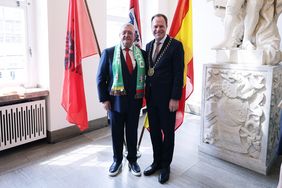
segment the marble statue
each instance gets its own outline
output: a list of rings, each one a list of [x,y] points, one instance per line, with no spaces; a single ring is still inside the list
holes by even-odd
[[[277,25],[278,18],[282,11],[282,0],[213,0],[215,9],[218,16],[224,16],[224,36],[221,42],[214,47],[214,49],[233,49],[235,48],[247,50],[263,50],[264,60],[263,64],[275,65],[279,63],[282,59],[282,54],[280,51],[280,37]]]
[[[252,34],[253,34],[259,19],[259,12],[262,7],[263,3],[263,0],[228,0],[226,6],[226,10],[225,14],[224,23],[225,32],[223,41],[214,48],[222,48],[226,47],[228,48],[232,47],[236,47],[231,37],[234,30],[239,23],[240,25],[240,15],[242,8],[241,8],[245,3],[246,5],[245,9],[248,14],[245,14],[245,16],[243,20],[244,24],[244,28],[242,44],[242,48],[245,49],[255,49],[255,47],[252,42]]]

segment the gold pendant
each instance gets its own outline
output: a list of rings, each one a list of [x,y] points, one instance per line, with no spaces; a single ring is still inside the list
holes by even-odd
[[[154,74],[154,68],[152,68],[150,67],[148,71],[148,76],[153,76]]]

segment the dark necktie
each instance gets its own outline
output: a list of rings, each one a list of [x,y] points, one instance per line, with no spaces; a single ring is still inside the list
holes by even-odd
[[[160,44],[162,43],[158,42],[157,41],[156,47],[154,52],[153,57],[152,59],[154,63],[156,62],[158,54],[160,50],[160,46],[162,46]]]
[[[131,75],[133,71],[133,67],[131,58],[129,54],[129,49],[127,48],[125,48],[126,54],[126,62],[128,69],[128,70]]]

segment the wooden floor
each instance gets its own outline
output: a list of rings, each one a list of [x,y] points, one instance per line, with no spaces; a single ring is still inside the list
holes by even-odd
[[[0,155],[0,188],[87,188],[156,188],[161,187],[178,188],[276,188],[278,181],[279,170],[281,159],[275,164],[268,177],[249,170],[215,158],[197,152],[200,138],[200,117],[186,113],[185,123],[176,131],[176,138],[174,158],[171,167],[171,176],[169,182],[163,185],[159,184],[157,179],[158,175],[136,177],[129,172],[126,160],[123,161],[123,165],[122,172],[116,177],[108,177],[108,169],[112,162],[112,153],[110,132],[109,128],[104,128],[97,131],[90,132],[55,144],[48,144],[44,142],[30,144],[1,152]],[[152,161],[152,152],[150,140],[148,132],[146,130],[141,146],[140,150],[142,154],[138,161],[143,171]],[[143,123],[142,117],[139,125]]]

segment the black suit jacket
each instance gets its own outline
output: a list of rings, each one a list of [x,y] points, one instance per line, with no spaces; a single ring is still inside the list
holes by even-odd
[[[142,104],[142,99],[136,99],[134,98],[136,91],[137,64],[132,74],[130,75],[121,49],[121,58],[122,70],[124,85],[127,94],[122,96],[114,96],[110,95],[111,88],[113,83],[113,78],[112,65],[115,47],[111,47],[104,50],[102,53],[97,74],[97,84],[99,101],[101,102],[110,101],[112,110],[119,112],[125,112],[133,108],[141,108]],[[142,50],[143,57],[146,62],[146,52]]]
[[[161,56],[160,60],[156,63],[155,68],[154,66],[155,71],[153,76],[147,76],[146,81],[146,99],[148,103],[155,104],[163,104],[167,106],[170,99],[178,100],[181,98],[183,83],[184,59],[184,52],[183,47],[181,42],[171,38],[168,35],[161,49],[158,56]],[[153,46],[155,39],[146,45],[146,49],[148,62],[149,66],[152,67],[152,56]],[[170,40],[170,44],[164,53],[163,52],[168,44]]]

